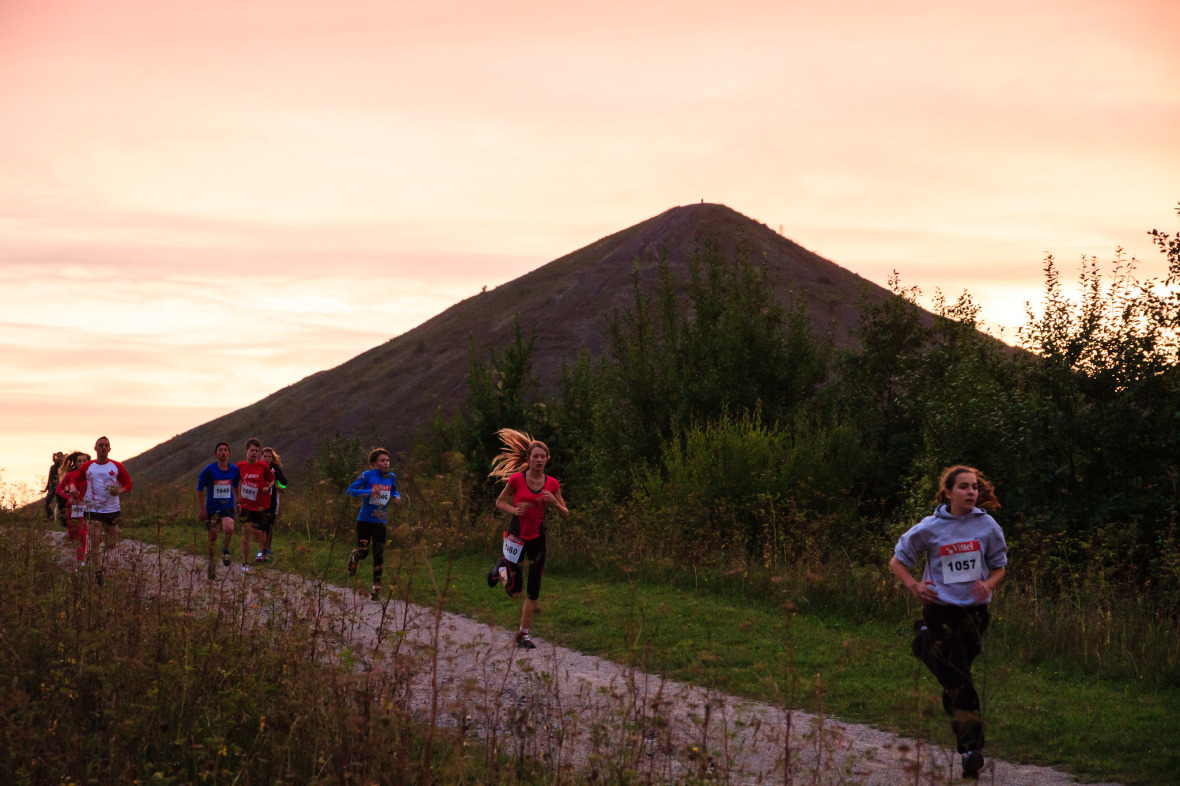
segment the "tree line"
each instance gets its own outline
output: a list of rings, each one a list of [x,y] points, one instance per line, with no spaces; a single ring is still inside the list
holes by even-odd
[[[962,462],[983,469],[1000,489],[1003,523],[1027,570],[1058,586],[1079,571],[1172,601],[1180,597],[1180,552],[1176,530],[1180,449],[1180,239],[1155,230],[1151,234],[1168,267],[1165,276],[1139,279],[1137,263],[1119,251],[1109,264],[1085,258],[1079,272],[1080,296],[1068,295],[1055,258],[1044,260],[1044,303],[1028,310],[1014,348],[980,331],[980,310],[966,291],[952,302],[936,294],[931,314],[918,307],[919,290],[889,281],[895,297],[875,303],[863,298],[852,347],[839,348],[813,324],[805,303],[779,304],[770,272],[743,250],[706,242],[696,248],[682,294],[665,260],[655,293],[642,292],[636,273],[631,307],[612,316],[607,351],[567,360],[558,390],[544,394],[530,368],[536,331],[517,324],[512,342],[483,354],[472,344],[467,398],[452,421],[436,418],[424,445],[432,455],[461,454],[475,478],[485,477],[502,426],[525,430],[550,445],[553,463],[578,511],[567,534],[576,539],[626,542],[628,555],[700,565],[716,561],[774,566],[839,551],[858,564],[885,559],[896,535],[928,512],[938,468]],[[493,494],[486,484],[473,493]]]

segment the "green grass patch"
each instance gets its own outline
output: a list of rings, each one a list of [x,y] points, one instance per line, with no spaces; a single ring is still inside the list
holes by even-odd
[[[903,604],[878,621],[835,612],[837,602],[809,609],[789,601],[785,590],[758,591],[717,582],[696,588],[636,580],[617,570],[598,571],[583,563],[565,563],[551,555],[534,632],[543,639],[690,683],[764,701],[780,703],[922,737],[943,745],[952,743],[935,680],[909,654],[910,617]],[[1028,665],[1014,651],[1020,642],[1006,630],[1003,594],[974,672],[985,703],[989,752],[1003,759],[1063,768],[1086,778],[1115,779],[1131,785],[1170,782],[1180,767],[1180,740],[1174,718],[1180,717],[1180,690],[1147,679],[1131,681],[1086,677],[1068,657]],[[386,590],[431,606],[442,596],[445,609],[510,629],[516,626],[521,608],[499,588],[488,589],[484,577],[496,554],[475,552],[469,544],[450,554],[433,553],[441,544],[419,544],[412,548],[386,548]],[[336,537],[312,538],[281,530],[276,534],[275,557],[266,569],[285,570],[366,592],[370,584],[368,562],[352,577],[344,569],[354,538],[351,526],[339,528]],[[181,520],[158,528],[160,544],[204,554],[205,530],[198,522]],[[156,527],[140,527],[127,533],[151,542],[157,539]]]

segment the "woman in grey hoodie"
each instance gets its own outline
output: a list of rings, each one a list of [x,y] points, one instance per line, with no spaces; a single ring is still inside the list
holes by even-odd
[[[935,511],[900,537],[889,568],[911,593],[923,603],[922,619],[916,622],[912,653],[928,667],[943,688],[943,706],[951,721],[965,778],[977,778],[983,764],[984,737],[979,698],[971,677],[971,664],[982,648],[982,635],[989,623],[988,607],[993,591],[1005,575],[1007,548],[1002,529],[988,513],[1000,506],[991,483],[977,469],[957,465],[942,471]],[[911,572],[923,555],[926,561],[921,582],[914,578]]]

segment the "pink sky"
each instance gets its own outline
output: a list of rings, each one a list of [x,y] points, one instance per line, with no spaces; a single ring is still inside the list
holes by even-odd
[[[1038,297],[1042,257],[1051,251],[1070,268],[1082,253],[1108,258],[1120,244],[1158,272],[1145,230],[1177,226],[1172,208],[1180,198],[1180,4],[1172,2],[690,2],[502,3],[450,2],[429,4],[276,0],[6,0],[0,4],[0,359],[0,481],[39,486],[51,450],[88,446],[103,432],[121,459],[399,334],[460,299],[680,203],[718,201],[766,223],[823,256],[880,283],[894,270],[927,292],[972,290],[992,325],[1019,325],[1024,301]]]

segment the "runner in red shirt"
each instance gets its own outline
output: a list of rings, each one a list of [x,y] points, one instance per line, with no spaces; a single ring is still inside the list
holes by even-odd
[[[102,436],[95,442],[95,454],[97,458],[80,466],[78,476],[69,488],[71,495],[82,500],[88,525],[91,552],[97,551],[96,583],[102,584],[106,553],[117,545],[121,509],[120,496],[132,490],[132,479],[121,463],[108,458],[111,446],[108,437]]]
[[[269,465],[261,459],[262,442],[255,438],[250,438],[246,444],[246,460],[237,464],[240,475],[239,498],[240,520],[243,524],[242,531],[242,574],[251,573],[249,555],[252,540],[257,539],[260,544],[265,543],[266,532],[269,527],[268,514],[275,480],[275,476]]]
[[[522,556],[530,560],[525,599],[519,630],[516,635],[516,646],[525,649],[534,649],[535,645],[527,633],[537,610],[541,579],[544,568],[546,547],[544,517],[549,506],[554,506],[562,517],[568,519],[569,511],[562,497],[559,482],[544,471],[550,455],[547,445],[511,428],[498,431],[505,448],[493,463],[493,469],[489,476],[506,479],[507,483],[495,503],[498,510],[511,515],[508,531],[505,535],[505,557],[501,559],[488,577],[490,587],[498,580],[504,583],[509,594],[514,595],[520,591],[520,569],[518,562]]]
[[[90,455],[76,451],[65,458],[60,468],[61,480],[54,490],[56,495],[67,500],[61,511],[64,515],[68,533],[68,540],[78,542],[76,557],[77,567],[84,567],[88,548],[88,531],[84,506],[80,497],[76,498],[70,494],[70,487],[78,482],[79,467],[90,460]]]

